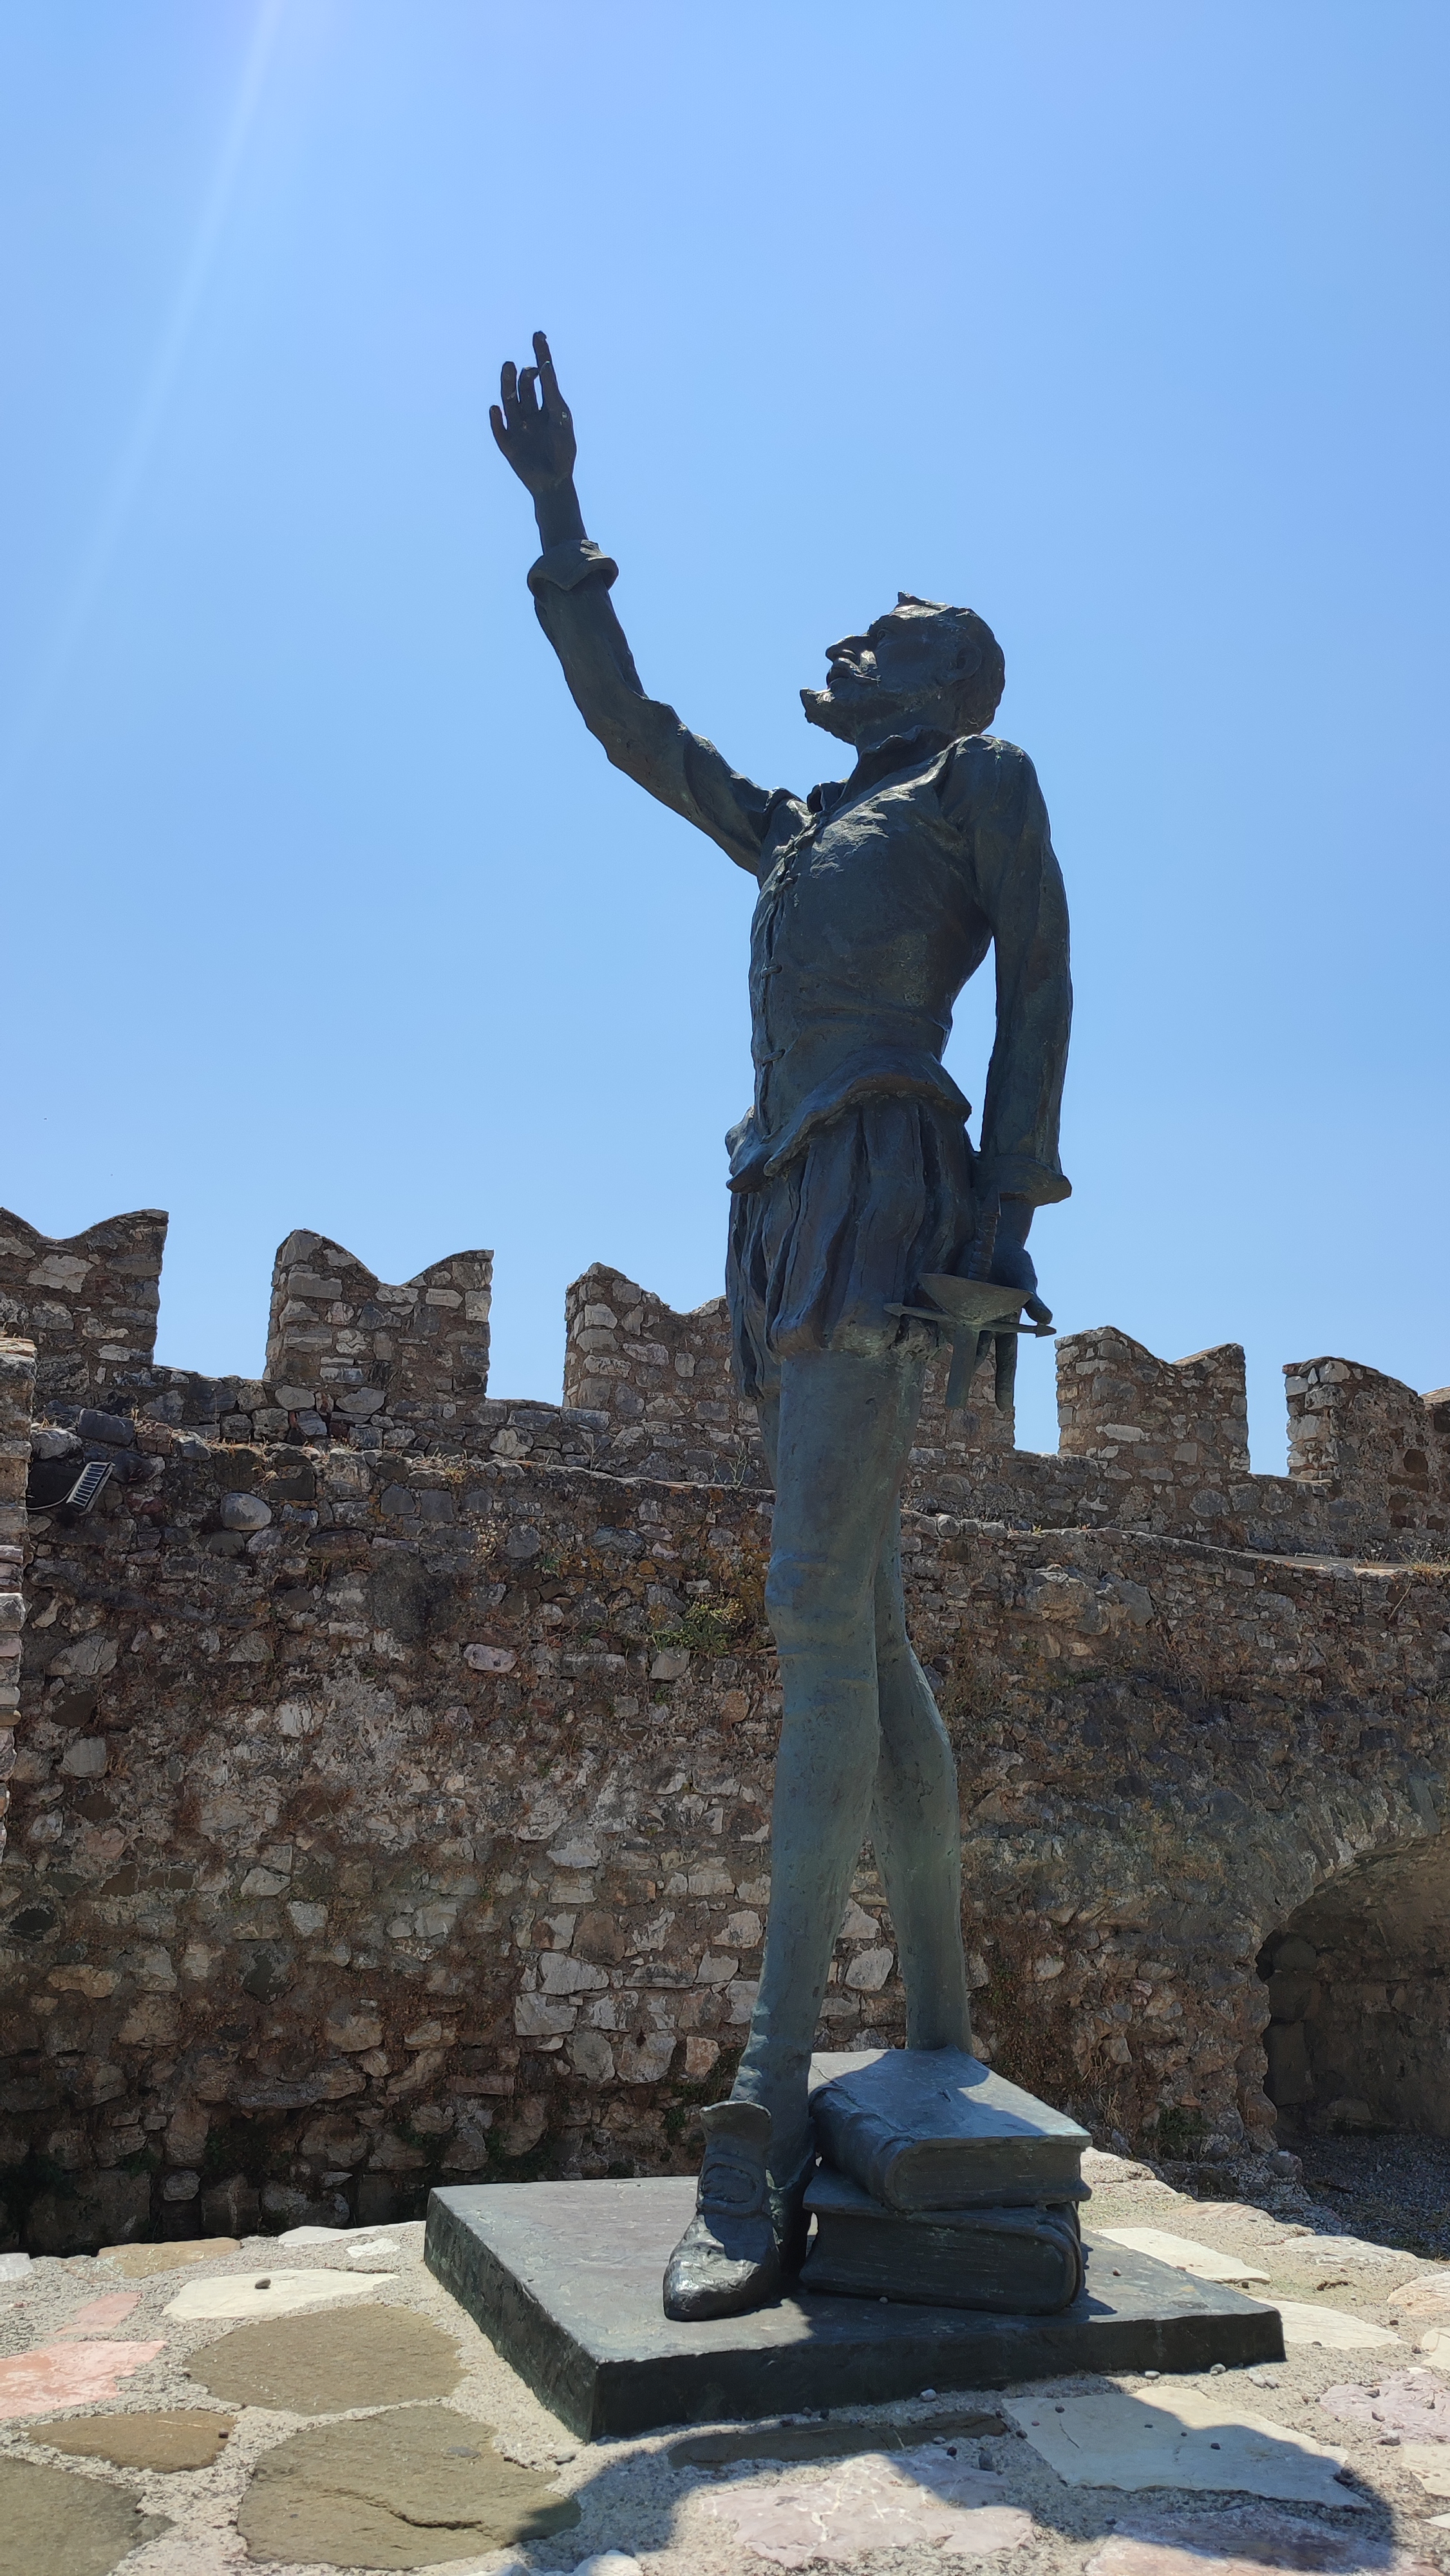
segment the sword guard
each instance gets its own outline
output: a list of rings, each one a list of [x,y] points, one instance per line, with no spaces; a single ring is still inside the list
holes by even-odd
[[[893,1316],[930,1323],[950,1335],[952,1355],[944,1401],[947,1410],[962,1409],[983,1343],[1001,1336],[1055,1337],[1054,1326],[1002,1320],[953,1330],[952,1320],[944,1311],[895,1302],[886,1304],[885,1311]]]

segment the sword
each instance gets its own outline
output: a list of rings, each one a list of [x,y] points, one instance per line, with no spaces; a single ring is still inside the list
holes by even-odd
[[[946,1394],[948,1409],[961,1409],[977,1358],[979,1341],[1007,1335],[1053,1337],[1054,1326],[1020,1321],[1028,1292],[996,1284],[972,1274],[979,1259],[988,1266],[995,1244],[996,1208],[974,1238],[969,1275],[925,1274],[919,1284],[932,1305],[892,1303],[885,1308],[891,1315],[929,1322],[950,1334],[953,1353]]]

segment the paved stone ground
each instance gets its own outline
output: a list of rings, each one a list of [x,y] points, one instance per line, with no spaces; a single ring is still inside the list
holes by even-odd
[[[1450,2274],[1412,2254],[1346,2233],[1342,2210],[1285,2181],[1271,2207],[1192,2198],[1139,2165],[1093,2157],[1095,2227],[1156,2228],[1269,2277],[1263,2295],[1286,2301],[1295,2336],[1284,2365],[1169,2379],[1067,2380],[979,2396],[924,2391],[912,2404],[850,2410],[861,2454],[841,2457],[848,2414],[793,2426],[788,2460],[733,2428],[722,2460],[702,2459],[699,2431],[583,2447],[534,2398],[423,2267],[421,2225],[305,2243],[255,2239],[183,2262],[177,2247],[90,2258],[40,2259],[0,2288],[0,2569],[4,2576],[230,2576],[260,2562],[314,2575],[407,2566],[455,2576],[596,2568],[602,2576],[739,2576],[773,2566],[848,2564],[876,2576],[915,2576],[973,2559],[1036,2576],[1235,2576],[1284,2567],[1340,2576],[1449,2566]],[[1088,2484],[1083,2473],[1147,2478],[1144,2445],[1166,2426],[1188,2487]],[[1250,2483],[1234,2491],[1205,2488],[1217,2451]],[[150,2468],[138,2461],[212,2455],[208,2465]],[[309,2274],[321,2304],[297,2307]]]

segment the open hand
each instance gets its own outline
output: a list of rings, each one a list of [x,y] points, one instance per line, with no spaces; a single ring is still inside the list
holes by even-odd
[[[506,461],[536,499],[571,483],[577,451],[571,415],[559,388],[546,337],[542,332],[533,334],[533,347],[537,364],[520,372],[508,361],[501,371],[500,404],[491,407],[490,420],[495,440]]]

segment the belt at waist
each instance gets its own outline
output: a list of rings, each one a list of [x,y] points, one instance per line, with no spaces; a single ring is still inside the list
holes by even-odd
[[[726,1135],[732,1193],[752,1191],[781,1172],[806,1151],[813,1137],[844,1111],[864,1101],[877,1098],[917,1098],[941,1109],[955,1122],[966,1122],[972,1107],[940,1062],[924,1050],[885,1047],[854,1052],[809,1092],[779,1130],[769,1135],[762,1133],[754,1108]]]

